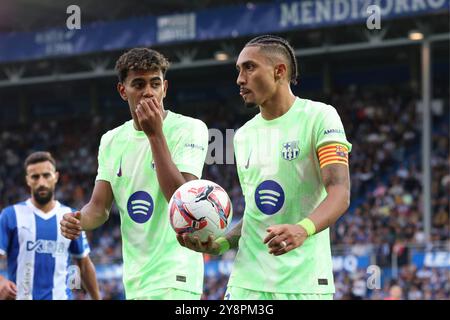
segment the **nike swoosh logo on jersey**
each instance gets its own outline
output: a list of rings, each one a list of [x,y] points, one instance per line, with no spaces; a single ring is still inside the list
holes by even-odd
[[[25,230],[30,233],[32,232],[31,229],[31,227],[27,226],[21,226],[20,228],[21,230]],[[33,213],[35,213],[34,211]]]
[[[246,165],[244,166],[246,170],[247,169],[249,168],[249,163],[252,151],[250,151],[247,161]]]
[[[117,172],[117,176],[120,177],[122,176],[122,171],[121,167],[122,159],[121,157],[120,162],[119,171]]]

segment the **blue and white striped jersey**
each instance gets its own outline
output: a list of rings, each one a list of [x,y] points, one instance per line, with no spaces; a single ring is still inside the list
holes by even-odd
[[[62,236],[59,223],[65,213],[74,212],[72,208],[63,205],[57,201],[55,206],[50,212],[45,213],[35,207],[30,200],[5,208],[0,215],[0,254],[7,256],[8,272],[8,278],[17,285],[17,299],[52,300],[64,300],[71,297],[71,292],[67,285],[70,255],[76,258],[82,258],[88,255],[90,251],[85,232],[77,240],[70,240]]]

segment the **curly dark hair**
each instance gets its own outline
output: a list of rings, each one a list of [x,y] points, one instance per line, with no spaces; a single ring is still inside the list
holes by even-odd
[[[295,51],[286,39],[277,36],[271,35],[263,35],[252,39],[245,45],[246,47],[253,46],[258,46],[263,50],[267,52],[275,52],[280,54],[284,56],[289,63],[289,73],[290,81],[293,85],[297,84],[298,70],[298,65],[297,60],[295,56]]]
[[[168,68],[169,68],[170,64],[166,57],[157,51],[152,49],[144,48],[133,48],[120,56],[116,63],[115,68],[120,82],[124,82],[130,70],[148,71],[148,70],[152,71],[159,70],[162,72],[164,77]]]

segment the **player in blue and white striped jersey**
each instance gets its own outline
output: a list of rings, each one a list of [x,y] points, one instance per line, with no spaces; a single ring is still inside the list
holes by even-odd
[[[27,200],[5,208],[0,215],[0,255],[7,255],[8,280],[0,275],[0,299],[66,300],[71,298],[71,290],[82,284],[94,300],[100,297],[94,266],[88,255],[90,251],[85,234],[76,240],[69,240],[61,235],[59,223],[64,213],[76,211],[62,204],[54,199],[55,186],[58,180],[59,174],[56,170],[55,161],[49,152],[35,152],[28,157],[25,162],[26,180],[31,192],[31,198]],[[77,267],[69,267],[70,257],[75,258]]]

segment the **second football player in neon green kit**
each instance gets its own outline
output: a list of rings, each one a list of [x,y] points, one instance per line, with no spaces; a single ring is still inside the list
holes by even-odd
[[[210,239],[206,245],[185,236],[177,236],[180,244],[196,251],[220,254],[231,248],[239,247],[225,295],[225,299],[332,299],[335,290],[334,286],[330,245],[329,228],[348,208],[350,191],[348,163],[348,155],[352,145],[347,141],[342,123],[338,114],[332,106],[297,97],[291,92],[290,83],[295,82],[297,75],[297,62],[292,48],[286,40],[275,36],[260,36],[248,42],[240,54],[236,66],[239,74],[237,80],[242,98],[248,107],[259,106],[260,112],[237,131],[234,141],[237,169],[246,204],[243,218],[224,238]]]
[[[178,243],[169,222],[168,201],[176,189],[187,181],[200,178],[208,146],[208,134],[207,127],[202,121],[177,114],[164,109],[163,100],[166,95],[168,84],[164,77],[169,64],[165,57],[156,51],[143,48],[131,50],[120,57],[116,65],[119,77],[118,90],[121,97],[129,104],[132,120],[104,134],[101,140],[98,157],[98,172],[94,189],[90,202],[82,208],[81,213],[66,214],[60,228],[67,238],[77,238],[81,229],[90,230],[99,227],[107,220],[113,199],[120,211],[124,266],[123,279],[127,299],[200,299],[203,287],[203,255],[181,247]]]

